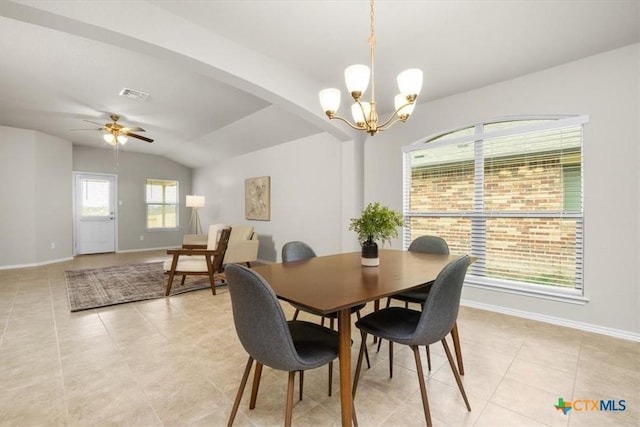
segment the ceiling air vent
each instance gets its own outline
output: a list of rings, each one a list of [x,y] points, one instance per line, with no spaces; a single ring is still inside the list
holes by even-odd
[[[119,95],[122,96],[132,99],[143,101],[149,96],[149,94],[141,91],[125,88],[124,88],[120,91]]]

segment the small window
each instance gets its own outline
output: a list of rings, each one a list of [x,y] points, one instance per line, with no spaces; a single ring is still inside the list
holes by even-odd
[[[147,229],[178,229],[178,182],[172,180],[146,179],[146,186],[147,224]]]

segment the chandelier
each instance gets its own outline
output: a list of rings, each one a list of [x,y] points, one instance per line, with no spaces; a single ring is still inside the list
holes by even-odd
[[[408,69],[400,73],[397,77],[397,81],[400,93],[394,97],[394,111],[387,120],[380,124],[377,112],[376,113],[374,70],[375,50],[374,21],[374,0],[370,0],[370,32],[368,42],[370,49],[370,68],[365,65],[358,64],[349,66],[345,71],[345,80],[347,88],[355,102],[351,105],[351,112],[355,124],[336,114],[340,104],[340,90],[335,88],[322,89],[319,93],[320,103],[329,119],[338,119],[357,130],[364,130],[372,136],[379,131],[386,130],[399,121],[406,122],[414,109],[416,100],[422,86],[423,72],[418,69]],[[362,101],[361,97],[366,90],[371,79],[371,97],[369,102]]]

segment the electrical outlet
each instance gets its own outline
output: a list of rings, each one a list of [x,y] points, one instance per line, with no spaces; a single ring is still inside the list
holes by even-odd
[[[51,242],[50,247],[50,249],[55,249],[56,245],[55,242]]]
[[[141,242],[142,241],[144,240],[144,236],[142,235],[139,236]]]

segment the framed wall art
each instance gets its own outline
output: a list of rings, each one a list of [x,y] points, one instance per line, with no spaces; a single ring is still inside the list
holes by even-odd
[[[249,178],[245,180],[245,218],[248,220],[257,220],[270,221],[270,176],[265,176],[263,177]]]

